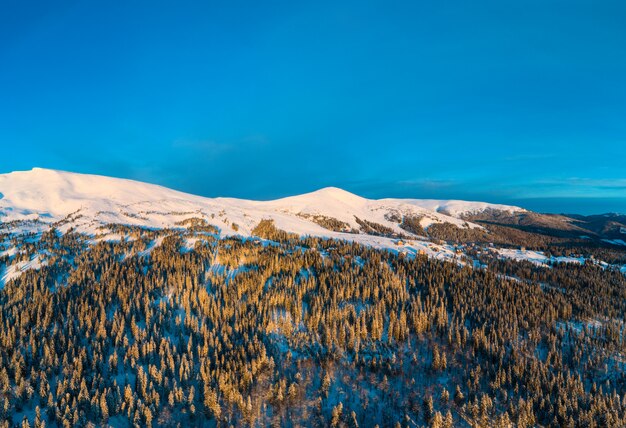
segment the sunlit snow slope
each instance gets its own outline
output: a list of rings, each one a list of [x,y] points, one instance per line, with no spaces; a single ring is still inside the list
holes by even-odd
[[[36,168],[30,171],[0,174],[0,224],[20,220],[25,228],[29,225],[53,225],[63,232],[71,228],[83,233],[96,234],[99,226],[112,223],[158,228],[179,227],[180,222],[188,218],[199,217],[218,227],[224,235],[248,235],[261,219],[272,219],[278,228],[303,235],[338,237],[385,246],[390,244],[380,237],[370,237],[365,233],[344,233],[323,228],[314,219],[319,216],[341,222],[355,232],[360,228],[357,218],[385,226],[400,234],[411,235],[399,227],[399,220],[406,216],[418,217],[424,228],[435,222],[449,222],[462,227],[480,227],[458,218],[463,214],[489,208],[514,212],[522,208],[477,202],[400,199],[369,200],[337,188],[326,188],[311,193],[270,201],[254,201],[229,198],[206,198],[172,190],[161,186],[123,179]]]

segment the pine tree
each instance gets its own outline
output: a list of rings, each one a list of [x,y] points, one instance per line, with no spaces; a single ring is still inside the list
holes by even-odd
[[[454,399],[455,403],[459,406],[462,405],[465,398],[463,393],[461,390],[459,385],[457,385],[455,391]]]
[[[332,410],[331,425],[333,427],[338,427],[341,420],[342,413],[343,409],[343,405],[340,401]]]
[[[443,406],[447,405],[449,401],[450,395],[447,389],[445,388],[442,389],[440,401]]]
[[[212,417],[216,419],[216,420],[220,420],[221,414],[221,408],[218,402],[218,398],[216,393],[213,389],[206,385],[205,384],[204,391],[204,401],[205,412],[208,417]]]
[[[431,422],[434,416],[434,406],[432,396],[431,397],[430,395],[425,398],[423,402],[423,406],[424,418],[427,423]]]
[[[436,411],[431,419],[428,425],[432,428],[443,428],[444,424],[443,418],[442,414],[438,411]]]
[[[107,401],[106,393],[104,391],[100,396],[99,405],[102,417],[105,421],[109,418],[109,407]]]
[[[45,428],[45,421],[42,420],[41,413],[39,406],[36,406],[35,411],[35,419],[34,424],[35,428]]]

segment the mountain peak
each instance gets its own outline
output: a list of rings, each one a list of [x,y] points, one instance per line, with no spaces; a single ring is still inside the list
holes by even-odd
[[[336,208],[349,206],[351,207],[363,205],[368,200],[357,195],[337,187],[326,187],[312,192],[288,197],[273,201],[281,205],[285,205],[289,206],[293,209],[300,209],[306,211],[310,209],[323,209],[332,206]]]
[[[346,199],[357,198],[364,199],[357,195],[346,190],[337,187],[330,186],[322,188],[308,194],[314,194],[322,196],[330,197],[338,199]]]

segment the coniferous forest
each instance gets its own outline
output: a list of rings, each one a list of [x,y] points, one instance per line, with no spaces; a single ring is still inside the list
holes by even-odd
[[[541,266],[509,260],[486,259],[483,270],[421,256],[411,257],[336,240],[297,236],[277,229],[270,221],[260,222],[252,238],[220,237],[216,228],[197,219],[185,230],[156,230],[110,225],[106,230],[124,235],[120,240],[102,240],[70,232],[62,234],[52,230],[38,236],[2,236],[21,251],[11,262],[46,253],[50,262],[8,281],[0,292],[0,418],[2,427],[177,426],[464,427],[626,427],[626,276],[619,271],[594,264]],[[1,257],[0,265],[9,264],[8,256]]]

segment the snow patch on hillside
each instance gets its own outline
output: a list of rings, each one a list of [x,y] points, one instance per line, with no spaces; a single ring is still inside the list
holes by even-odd
[[[572,257],[568,256],[548,257],[543,252],[539,251],[515,249],[500,248],[496,250],[499,255],[504,258],[508,258],[517,261],[527,261],[537,265],[547,265],[551,262],[558,263],[574,263],[581,264],[585,263],[588,259],[584,257]]]
[[[30,269],[34,269],[37,270],[46,265],[47,261],[41,259],[39,255],[37,255],[31,259],[27,261],[23,261],[9,265],[8,267],[0,268],[0,287],[4,287],[6,283],[20,276],[24,272]]]
[[[602,239],[602,241],[606,242],[613,245],[617,245],[626,246],[626,241],[625,241],[621,239],[612,239],[614,240],[608,239]]]
[[[496,250],[500,256],[517,261],[527,261],[538,265],[542,265],[548,263],[548,258],[543,252],[537,251],[521,250],[513,249],[501,248]]]
[[[493,210],[509,212],[523,212],[527,211],[519,207],[499,204],[495,204],[483,202],[455,200],[412,199],[384,199],[380,201],[400,202],[422,208],[428,211],[439,213],[458,218],[463,215],[480,213],[486,210]]]

